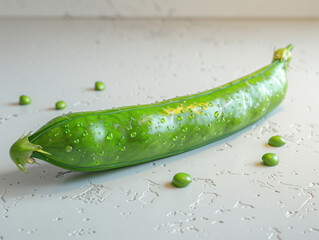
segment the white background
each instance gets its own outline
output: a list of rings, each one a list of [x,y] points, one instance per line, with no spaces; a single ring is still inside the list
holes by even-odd
[[[118,1],[52,1],[0,0],[0,118],[0,240],[31,239],[184,239],[319,239],[318,209],[319,183],[319,115],[318,111],[319,67],[319,34],[318,1]],[[252,126],[230,137],[190,152],[132,167],[96,173],[79,173],[67,171],[38,160],[41,165],[28,166],[29,175],[19,172],[9,157],[9,148],[24,132],[35,131],[49,120],[63,113],[102,109],[135,104],[150,103],[215,87],[247,74],[270,63],[274,48],[284,47],[290,43],[294,44],[293,57],[288,74],[289,87],[285,100],[276,110]],[[176,189],[170,183],[174,174],[181,171],[190,173],[194,180],[186,189]],[[274,168],[261,165],[261,156],[267,152],[276,152],[280,157],[280,164]],[[268,138],[276,134],[284,135],[288,143],[283,148],[272,148],[267,145]],[[28,94],[34,102],[26,107],[16,104],[21,94]],[[92,90],[95,81],[104,81],[107,89],[99,93]],[[60,111],[53,110],[55,102],[62,99],[68,103],[67,109]]]

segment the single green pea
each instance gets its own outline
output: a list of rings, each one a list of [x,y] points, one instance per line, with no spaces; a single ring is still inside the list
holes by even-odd
[[[21,95],[19,99],[19,105],[27,105],[31,103],[32,102],[31,98],[25,95]]]
[[[64,101],[60,101],[56,102],[55,106],[57,110],[65,109],[67,105],[66,104]]]
[[[279,162],[279,156],[277,154],[273,153],[267,153],[263,155],[262,158],[264,164],[268,166],[274,166],[278,164]]]
[[[100,91],[104,90],[105,88],[105,84],[102,82],[99,81],[95,82],[95,90]]]
[[[276,135],[277,136],[273,136],[269,139],[268,144],[275,147],[280,147],[286,144],[286,141],[282,136]]]
[[[192,181],[192,177],[189,174],[181,172],[179,173],[177,173],[173,178],[172,184],[176,187],[181,188],[188,186]]]

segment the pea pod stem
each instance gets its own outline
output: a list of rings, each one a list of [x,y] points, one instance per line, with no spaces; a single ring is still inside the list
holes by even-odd
[[[30,156],[35,152],[37,152],[49,155],[51,155],[47,152],[43,151],[41,146],[31,143],[28,138],[30,136],[31,132],[26,135],[22,135],[12,146],[10,149],[10,156],[13,161],[17,166],[20,171],[24,171],[27,174],[26,163],[32,164],[34,163],[39,164]]]

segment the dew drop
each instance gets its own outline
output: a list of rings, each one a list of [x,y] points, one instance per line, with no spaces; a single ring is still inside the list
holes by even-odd
[[[161,120],[162,123],[165,123],[165,119],[163,117]]]
[[[167,142],[164,140],[162,143],[165,145]]]
[[[110,133],[107,134],[106,139],[108,140],[112,140],[113,139],[113,135],[111,131]]]
[[[194,118],[194,114],[190,114],[189,118],[192,119]]]
[[[176,136],[174,136],[173,139],[173,141],[176,141],[178,137]]]
[[[126,147],[124,145],[121,149],[121,151],[125,151],[126,149]]]
[[[215,117],[217,118],[219,116],[219,112],[217,110],[214,114]]]
[[[131,132],[130,136],[133,138],[136,137],[137,133],[135,132]]]
[[[150,127],[152,125],[152,121],[150,120],[147,121],[147,122]]]
[[[66,129],[65,132],[66,134],[70,133],[70,129]]]
[[[67,147],[66,145],[66,150],[67,152],[71,152],[72,150],[72,146],[68,145]]]
[[[104,154],[104,151],[103,150],[98,154],[101,156],[105,155]]]
[[[210,107],[213,107],[213,103],[208,103],[209,108]]]
[[[183,131],[181,132],[186,132],[188,130],[186,126],[185,126],[184,127],[183,126],[181,130]]]
[[[79,139],[75,139],[73,142],[77,144],[78,143],[81,141]]]
[[[183,117],[182,116],[178,116],[177,119],[178,121],[182,121],[183,119]]]

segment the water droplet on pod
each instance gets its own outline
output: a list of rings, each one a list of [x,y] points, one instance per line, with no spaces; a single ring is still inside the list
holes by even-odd
[[[69,152],[73,151],[72,150],[72,146],[68,145],[66,147],[66,151]]]
[[[112,140],[113,139],[113,135],[111,131],[110,133],[107,134],[106,139],[108,140]]]

